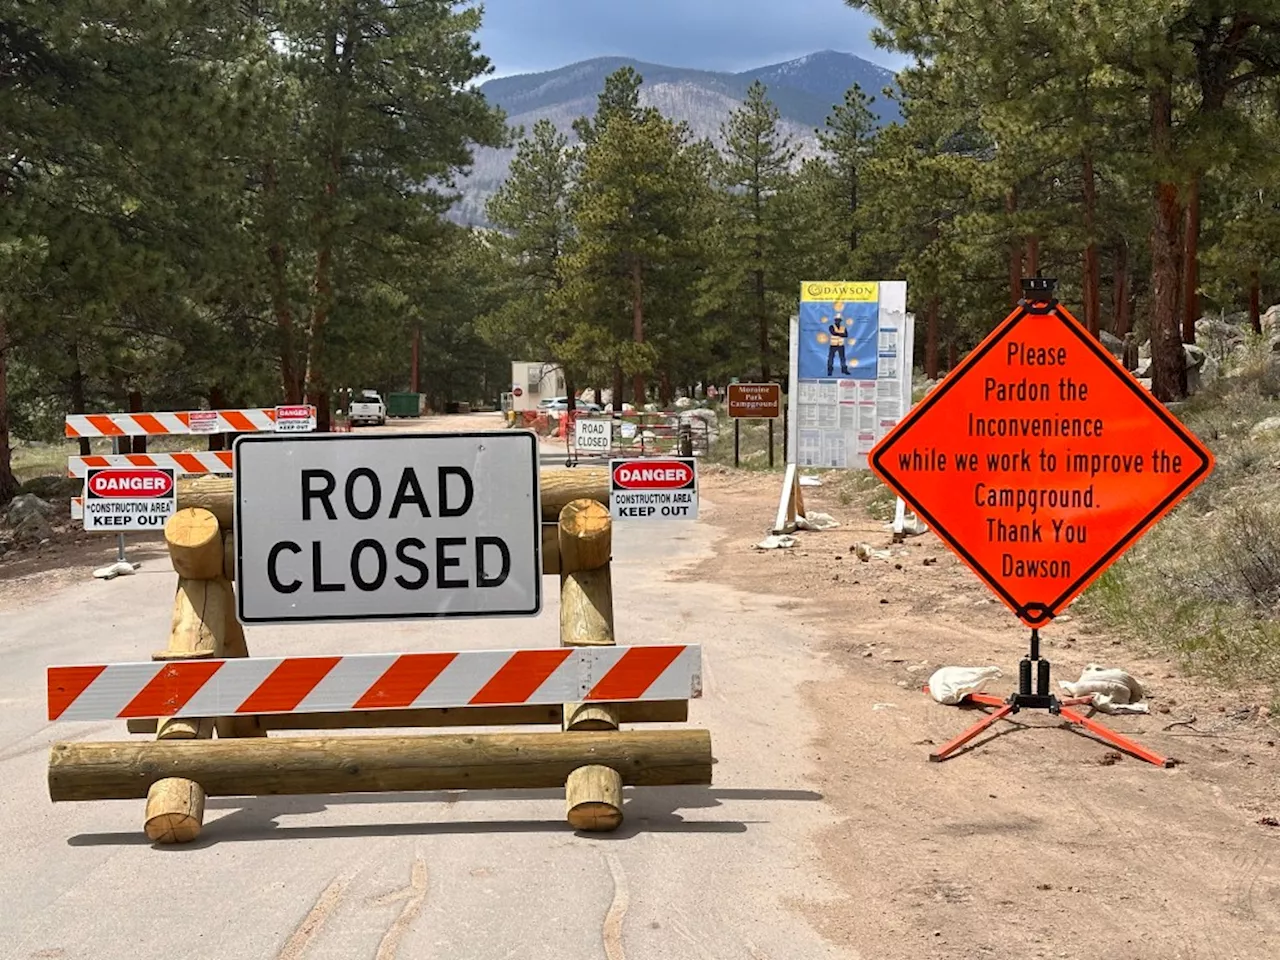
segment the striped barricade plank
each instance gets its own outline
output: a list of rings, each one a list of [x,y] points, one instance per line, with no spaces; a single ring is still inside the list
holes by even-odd
[[[88,469],[107,468],[149,467],[173,469],[182,474],[193,475],[234,473],[234,454],[230,451],[190,452],[167,454],[119,454],[92,456],[74,456],[68,458],[68,477],[86,477]]]
[[[66,416],[65,436],[71,438],[174,435],[265,432],[275,430],[276,411],[273,407],[241,410],[140,413],[75,414]],[[194,431],[191,423],[193,415],[201,422]]]
[[[70,506],[71,520],[83,520],[83,509],[84,497],[75,497],[71,499]]]
[[[48,719],[79,721],[115,719],[338,712],[402,709],[690,699],[701,696],[701,651],[697,644],[536,650],[179,661],[50,667],[48,671]]]

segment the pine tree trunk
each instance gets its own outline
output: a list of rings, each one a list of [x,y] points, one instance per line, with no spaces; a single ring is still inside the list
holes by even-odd
[[[226,398],[220,385],[215,385],[209,389],[208,400],[211,410],[219,410],[227,408]],[[231,437],[224,434],[209,434],[206,447],[210,451],[221,451],[228,448]]]
[[[79,359],[79,344],[77,340],[72,346],[72,350],[74,365],[70,380],[71,406],[71,412],[82,415],[86,413],[85,378]],[[80,438],[78,442],[80,456],[89,456],[91,452],[90,441],[86,438]]]
[[[1088,331],[1097,338],[1100,331],[1100,270],[1098,248],[1096,237],[1096,217],[1097,197],[1095,173],[1092,152],[1086,149],[1083,159],[1084,209],[1087,246],[1084,253],[1083,290],[1085,322]]]
[[[135,436],[131,438],[121,438],[121,450],[136,454],[145,454],[147,450],[147,436]],[[141,391],[129,391],[128,400],[129,413],[138,413],[143,412],[143,400]]]
[[[1179,184],[1170,180],[1157,183],[1154,192],[1154,213],[1151,245],[1152,257],[1152,313],[1151,317],[1152,393],[1159,401],[1168,402],[1184,398],[1187,393],[1187,378],[1181,331],[1180,301],[1182,292],[1183,236],[1183,212],[1179,197]],[[1153,88],[1150,96],[1152,148],[1153,158],[1165,171],[1171,168],[1173,159],[1171,82]]]
[[[1249,314],[1251,326],[1254,333],[1258,335],[1262,335],[1261,314],[1261,294],[1259,270],[1255,268],[1250,272]]]
[[[1031,277],[1038,276],[1040,272],[1039,253],[1039,238],[1036,234],[1026,238],[1026,276]]]
[[[667,410],[672,409],[673,395],[674,393],[670,376],[669,371],[663,370],[660,377],[660,388],[659,398],[662,409]]]
[[[1113,283],[1112,325],[1114,335],[1122,339],[1130,330],[1130,274],[1128,242],[1122,239],[1117,248],[1114,264]]]
[[[412,337],[411,352],[410,391],[416,393],[420,392],[420,365],[421,329],[415,326]]]
[[[624,388],[624,379],[622,370],[620,365],[615,364],[613,374],[613,396],[612,405],[615,413],[621,414],[623,409],[624,396],[623,392]]]
[[[567,412],[571,414],[576,408],[576,385],[567,368],[564,368],[564,375],[565,389],[567,400]]]
[[[268,246],[268,259],[271,266],[270,285],[272,307],[276,322],[282,392],[285,404],[296,404],[301,402],[301,387],[295,367],[295,351],[293,314],[288,295],[287,276],[287,259],[283,245],[278,240]],[[269,206],[278,191],[278,176],[274,160],[268,160],[264,165],[264,192]]]
[[[10,442],[10,424],[9,401],[7,390],[7,366],[10,346],[8,338],[6,319],[3,310],[0,310],[0,504],[6,503],[16,495],[20,486],[12,470],[12,450]]]
[[[1200,233],[1200,177],[1193,176],[1189,185],[1185,222],[1183,261],[1184,281],[1183,302],[1182,337],[1184,343],[1192,344],[1196,343],[1196,323],[1200,317],[1200,300],[1198,292],[1198,241]]]
[[[1017,236],[1011,223],[1010,230],[1014,238],[1011,242],[1009,253],[1009,273],[1011,305],[1016,306],[1022,296],[1021,286],[1023,253],[1021,241]],[[1011,188],[1006,195],[1006,212],[1011,218],[1017,211],[1017,195],[1016,188]]]
[[[954,370],[958,364],[958,346],[953,334],[948,344],[948,372]]]
[[[638,257],[634,261],[632,267],[633,332],[635,344],[642,344],[644,340],[643,279],[642,265]],[[635,373],[633,381],[634,400],[637,410],[643,410],[646,394],[645,376],[641,373]]]
[[[925,360],[925,371],[927,379],[937,380],[939,371],[939,349],[938,336],[940,304],[940,297],[935,293],[929,298],[927,310],[927,330]]]

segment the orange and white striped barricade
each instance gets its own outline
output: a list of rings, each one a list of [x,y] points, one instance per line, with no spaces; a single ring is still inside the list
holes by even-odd
[[[538,649],[252,658],[237,611],[235,558],[228,548],[234,496],[228,485],[213,485],[200,508],[181,508],[165,526],[166,544],[179,577],[168,646],[148,662],[54,666],[48,672],[48,716],[60,722],[124,720],[130,733],[155,733],[155,741],[91,742],[74,739],[52,745],[48,787],[53,801],[146,798],[145,833],[156,842],[189,842],[202,831],[205,796],[564,787],[568,822],[580,830],[605,831],[621,825],[623,786],[710,785],[713,761],[710,732],[681,726],[622,730],[622,723],[678,725],[688,720],[688,701],[701,696],[701,651],[696,645],[616,645],[611,584],[612,529],[607,468],[583,468],[541,474],[541,573],[560,578],[560,647]],[[522,727],[554,724],[555,732],[494,731],[406,736],[340,736],[332,732],[360,728]],[[301,731],[312,735],[267,737],[268,732]]]

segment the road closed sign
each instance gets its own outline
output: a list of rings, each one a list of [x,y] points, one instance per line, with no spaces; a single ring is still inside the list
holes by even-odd
[[[695,520],[698,514],[698,501],[696,459],[688,458],[611,460],[610,478],[611,482],[610,501],[611,516],[619,520]]]
[[[398,435],[379,437],[315,434],[291,437],[244,435],[236,441],[236,573],[240,621],[247,623],[271,623],[537,615],[541,607],[540,506],[537,440],[529,431],[506,431],[495,433]]]
[[[592,419],[580,418],[575,423],[575,446],[579,454],[586,453],[608,454],[612,446],[612,421],[605,419]]]
[[[176,510],[176,483],[174,470],[157,468],[103,468],[87,470],[86,476],[83,517],[85,531],[111,531],[118,532],[161,529]]]

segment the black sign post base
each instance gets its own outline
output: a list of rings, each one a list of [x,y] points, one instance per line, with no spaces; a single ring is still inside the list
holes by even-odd
[[[1050,692],[1050,663],[1039,656],[1039,631],[1032,629],[1029,655],[1021,660],[1019,666],[1019,690],[1005,699],[981,693],[970,694],[965,701],[996,708],[995,712],[987,715],[975,725],[931,754],[930,761],[941,762],[998,722],[1025,709],[1042,709],[1086,730],[1098,739],[1137,758],[1161,767],[1173,767],[1176,761],[1157,754],[1074,709],[1081,706],[1092,707],[1092,696],[1061,700]],[[1036,675],[1035,692],[1031,692],[1033,669]]]

